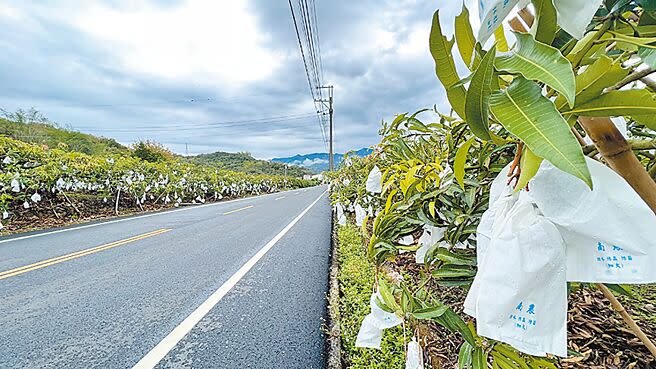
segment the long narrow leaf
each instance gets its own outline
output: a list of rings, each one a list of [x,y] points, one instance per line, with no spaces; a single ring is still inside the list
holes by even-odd
[[[576,76],[576,101],[575,108],[580,105],[592,99],[600,96],[604,89],[614,85],[628,75],[629,70],[622,67],[620,62],[616,62],[604,55],[603,55],[589,66],[580,74]],[[556,107],[560,110],[566,107],[567,102],[561,94],[555,101]]]
[[[545,44],[536,41],[530,34],[520,33],[515,33],[517,40],[517,44],[511,53],[497,57],[495,62],[495,66],[498,70],[513,73],[518,73],[528,79],[542,82],[564,95],[570,106],[574,106],[576,88],[574,75],[571,64],[567,59],[563,57],[559,50]]]
[[[491,140],[489,132],[489,99],[492,92],[491,86],[492,80],[495,76],[494,69],[494,61],[497,50],[493,47],[483,58],[473,75],[471,81],[466,97],[465,108],[466,120],[472,132],[478,137],[484,140]]]
[[[465,165],[469,149],[474,142],[474,138],[470,138],[458,148],[454,161],[454,175],[461,188],[465,189],[464,188]]]
[[[635,119],[640,123],[645,125],[652,129],[656,129],[656,96],[645,89],[638,90],[630,90],[610,91],[598,97],[580,105],[569,111],[563,113],[596,117],[623,116],[629,115]]]
[[[453,86],[460,81],[452,54],[452,48],[455,40],[450,40],[443,34],[439,19],[439,10],[434,13],[429,39],[429,45],[431,54],[435,62],[436,68],[436,74],[438,78],[443,85],[447,93],[447,96],[453,108],[461,118],[465,118],[464,106],[466,93],[464,86]]]
[[[518,137],[538,156],[550,161],[554,166],[583,180],[588,186],[592,188],[592,180],[580,146],[565,120],[556,109],[553,103],[542,95],[540,88],[536,83],[518,76],[506,90],[493,93],[490,102],[490,106],[494,115],[506,129]]]
[[[472,56],[474,55],[474,51],[476,40],[469,19],[469,12],[463,2],[461,13],[455,18],[455,37],[460,55],[465,64],[473,70],[472,65]]]
[[[551,45],[558,29],[557,22],[557,13],[552,0],[533,0],[533,3],[536,10],[536,17],[534,25],[535,31],[535,39],[540,42]]]

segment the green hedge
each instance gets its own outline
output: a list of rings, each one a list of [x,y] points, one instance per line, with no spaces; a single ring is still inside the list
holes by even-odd
[[[374,282],[374,266],[367,258],[363,244],[363,240],[359,228],[352,224],[344,226],[338,226],[337,234],[339,267],[338,277],[340,288],[339,315],[338,319],[340,324],[342,344],[342,354],[348,368],[404,368],[403,332],[401,326],[385,330],[380,350],[355,347],[355,342],[362,320],[370,311],[369,302]]]

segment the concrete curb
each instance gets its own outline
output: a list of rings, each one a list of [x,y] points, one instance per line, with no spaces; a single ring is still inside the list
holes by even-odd
[[[331,261],[329,273],[328,319],[327,352],[327,369],[342,369],[341,344],[341,332],[339,324],[339,297],[340,295],[338,278],[339,264],[338,254],[339,255],[337,236],[334,213],[331,217],[331,227],[332,231],[331,240]]]

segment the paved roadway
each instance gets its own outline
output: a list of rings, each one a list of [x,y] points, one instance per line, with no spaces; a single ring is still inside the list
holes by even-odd
[[[0,368],[285,368],[325,368],[323,325],[326,312],[326,297],[330,249],[330,209],[325,186],[180,209],[105,222],[0,239]]]

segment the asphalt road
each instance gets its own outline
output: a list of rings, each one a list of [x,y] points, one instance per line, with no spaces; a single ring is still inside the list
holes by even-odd
[[[326,297],[330,249],[330,206],[323,186],[227,202],[211,204],[64,229],[0,239],[0,368],[130,368],[136,365],[141,368],[321,368],[325,367],[323,326],[326,313]]]

